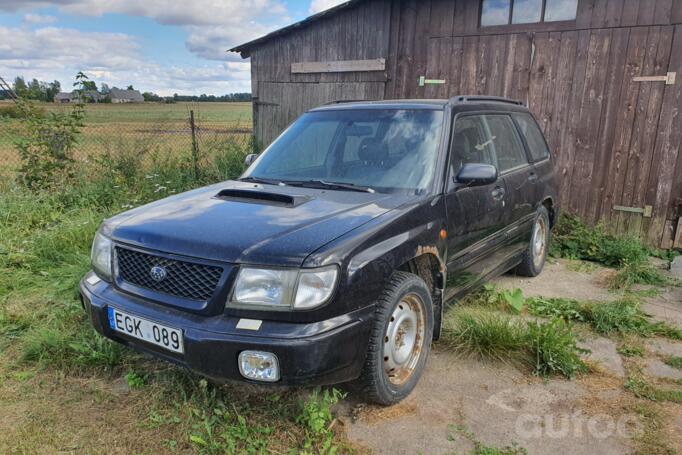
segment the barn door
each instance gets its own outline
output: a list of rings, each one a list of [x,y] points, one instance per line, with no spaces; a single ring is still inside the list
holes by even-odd
[[[423,88],[425,98],[446,98],[457,95],[482,95],[503,96],[527,101],[530,74],[529,70],[532,53],[531,35],[523,33],[506,35],[441,37],[428,39],[426,72],[418,82]]]
[[[648,237],[657,247],[662,236],[668,210],[667,204],[673,176],[664,168],[666,149],[665,125],[671,114],[665,106],[673,100],[666,100],[674,89],[674,77],[675,69],[671,67],[671,55],[674,36],[674,27],[631,28],[624,65],[624,75],[620,90],[617,114],[615,120],[615,134],[610,172],[607,181],[606,199],[602,208],[603,220],[616,234]]]

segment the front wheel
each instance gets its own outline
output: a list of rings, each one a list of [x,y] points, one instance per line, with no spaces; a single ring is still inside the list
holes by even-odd
[[[532,230],[530,242],[523,256],[522,262],[516,267],[516,273],[522,276],[533,277],[539,275],[544,267],[548,251],[550,239],[550,229],[549,218],[547,210],[543,205],[537,211]]]
[[[395,272],[378,300],[365,363],[359,382],[365,397],[371,401],[383,405],[392,405],[402,400],[413,390],[422,374],[430,349],[433,333],[433,307],[430,292],[423,280],[417,276],[406,272]]]

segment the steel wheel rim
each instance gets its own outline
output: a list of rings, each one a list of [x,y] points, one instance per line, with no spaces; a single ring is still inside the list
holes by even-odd
[[[543,262],[547,245],[547,225],[544,217],[539,217],[534,226],[532,242],[532,254],[534,266],[539,267]]]
[[[424,307],[422,300],[415,293],[404,296],[395,308],[390,318],[384,338],[383,356],[384,366],[384,371],[389,382],[395,385],[402,385],[411,378],[418,364],[423,349],[425,328]]]

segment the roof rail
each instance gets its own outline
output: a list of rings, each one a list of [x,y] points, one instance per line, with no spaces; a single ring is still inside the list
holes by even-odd
[[[524,102],[503,97],[491,96],[467,95],[457,96],[450,99],[451,104],[457,104],[471,102],[489,102],[504,103],[522,106],[524,106]]]
[[[371,102],[376,100],[363,99],[359,99],[357,100],[338,100],[330,101],[324,104],[325,105],[343,104],[347,103],[364,102]]]

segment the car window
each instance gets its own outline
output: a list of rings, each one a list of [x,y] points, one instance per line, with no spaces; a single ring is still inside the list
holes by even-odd
[[[527,164],[527,159],[523,145],[515,126],[510,116],[506,115],[486,115],[485,120],[488,127],[491,142],[494,148],[497,159],[498,172],[502,172]]]
[[[513,115],[518,124],[525,138],[528,145],[531,157],[534,162],[540,161],[548,157],[549,157],[549,150],[545,140],[543,134],[534,118],[530,114],[522,113]]]
[[[490,135],[484,119],[484,115],[469,115],[459,117],[456,122],[453,135],[451,159],[450,158],[451,175],[455,177],[463,165],[469,163],[476,163],[487,164],[497,166],[496,158]]]
[[[331,144],[335,132],[338,127],[338,123],[333,121],[321,121],[314,123],[307,124],[300,127],[295,126],[291,127],[298,130],[289,146],[293,149],[297,150],[296,161],[292,160],[273,160],[267,163],[267,170],[270,172],[276,172],[281,173],[302,168],[314,168],[324,166]]]
[[[439,109],[335,109],[315,111],[304,114],[269,147],[243,177],[257,177],[297,183],[318,180],[337,183],[345,183],[371,187],[378,191],[422,191],[428,189],[434,179],[443,125],[443,111]]]

